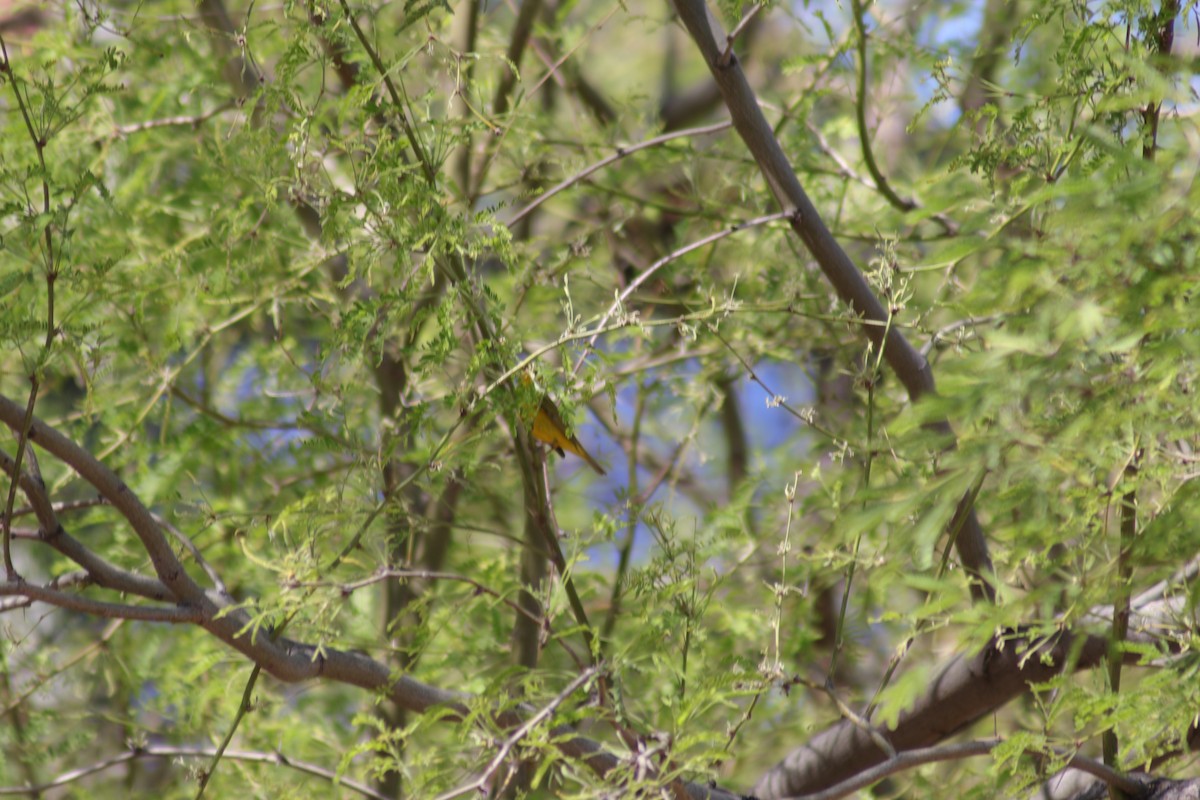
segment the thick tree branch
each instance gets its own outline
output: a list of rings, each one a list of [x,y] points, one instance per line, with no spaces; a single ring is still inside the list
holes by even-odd
[[[94,583],[85,571],[79,570],[57,576],[48,582],[44,587],[54,590],[60,590],[70,587],[83,587]],[[16,593],[7,600],[0,602],[0,614],[16,609],[31,607],[36,600],[32,597],[20,593]],[[20,587],[24,583],[15,585]]]
[[[396,679],[390,666],[360,653],[315,646],[280,637],[276,639],[255,627],[246,611],[232,607],[227,599],[215,592],[205,592],[185,572],[168,545],[152,514],[115,474],[78,445],[35,416],[29,427],[29,442],[57,457],[94,486],[128,521],[142,541],[164,585],[179,603],[179,616],[194,615],[195,622],[279,680],[291,683],[321,678],[385,694],[404,709],[419,713],[442,708],[444,720],[457,721],[470,717],[469,695],[440,689],[405,676]],[[570,726],[553,729],[550,736],[562,754],[580,760],[601,777],[620,767],[623,760],[604,749],[600,743],[578,735]],[[495,715],[497,725],[513,729],[525,723],[534,709],[525,706]],[[24,406],[0,395],[0,423],[9,425],[24,418]],[[704,786],[686,785],[690,797],[735,800],[731,794]],[[96,608],[79,608],[87,613],[98,613],[111,604],[88,603]],[[560,551],[556,563],[565,568]],[[46,600],[63,599],[47,593]],[[121,606],[126,612],[137,607]]]
[[[667,75],[665,95],[660,104],[659,116],[664,132],[675,131],[697,120],[713,111],[721,102],[721,92],[716,83],[708,79],[701,79],[683,90],[675,91],[673,87],[673,72],[676,60],[672,52],[666,60]],[[763,27],[764,15],[760,13],[764,6],[760,4],[751,7],[736,29],[746,50]],[[674,39],[667,45],[674,51]],[[731,43],[727,37],[727,46]]]
[[[97,601],[73,593],[60,591],[52,586],[40,586],[24,580],[0,583],[0,597],[21,597],[66,609],[86,613],[97,617],[183,624],[201,622],[201,615],[196,609],[184,607],[174,607],[134,606],[125,604]]]
[[[39,522],[38,538],[82,567],[92,582],[101,587],[160,601],[171,597],[171,592],[161,581],[123,569],[99,557],[71,536],[60,523],[54,508],[45,492],[45,485],[22,470],[19,484]],[[12,478],[16,470],[15,460],[0,450],[0,470]]]
[[[1033,641],[1019,634],[996,638],[977,655],[954,657],[930,683],[930,690],[901,715],[894,729],[873,728],[868,730],[847,719],[832,726],[787,757],[759,780],[755,793],[763,800],[824,790],[883,762],[886,755],[880,748],[876,738],[883,735],[896,752],[932,746],[1028,691],[1029,684],[1041,683],[1066,670],[1092,669],[1102,664],[1110,649],[1109,636],[1064,633],[1053,641]],[[1200,556],[1185,565],[1170,578],[1141,593],[1133,600],[1128,639],[1144,645],[1158,645],[1176,651],[1180,648],[1163,635],[1186,604],[1187,586],[1200,569]],[[1113,613],[1112,606],[1095,608],[1078,623],[1079,628],[1104,627]],[[1141,657],[1129,652],[1123,657],[1131,662]],[[1187,621],[1175,625],[1184,631]]]
[[[930,682],[930,690],[900,717],[894,729],[875,728],[869,731],[845,719],[822,732],[767,772],[757,783],[753,793],[764,800],[806,794],[830,787],[884,762],[887,756],[874,741],[873,734],[884,736],[897,752],[930,747],[1027,691],[1029,684],[1043,682],[1068,669],[1085,669],[1100,664],[1109,646],[1106,636],[1079,637],[1065,634],[1055,642],[1036,646],[1021,638],[996,639],[976,655],[954,657]]]
[[[928,361],[911,345],[896,326],[887,324],[890,314],[875,295],[867,281],[830,232],[801,185],[732,52],[725,58],[722,44],[726,39],[715,31],[704,0],[673,0],[678,12],[720,88],[735,127],[759,167],[779,205],[793,213],[791,224],[839,295],[865,322],[863,329],[869,340],[883,351],[883,355],[914,401],[936,389]],[[964,497],[951,523],[951,530],[961,527],[955,543],[960,559],[973,578],[972,591],[978,597],[994,598],[995,592],[990,583],[992,569],[986,541],[973,509]],[[948,422],[944,421],[932,427],[953,441],[953,433]]]
[[[880,764],[826,790],[804,795],[803,800],[836,800],[868,787],[888,776],[926,764],[986,755],[1003,743],[1002,739],[994,738],[913,750],[899,753]],[[1068,765],[1099,778],[1107,783],[1132,793],[1140,792],[1145,786],[1136,780],[1119,773],[1099,762],[1078,754],[1065,755]]]
[[[204,590],[192,580],[174,554],[153,515],[114,473],[76,444],[34,416],[29,422],[28,440],[63,461],[100,492],[112,506],[124,516],[140,539],[159,577],[176,599],[182,602],[206,603]],[[24,417],[24,409],[8,398],[0,396],[0,421],[10,426],[20,424]]]

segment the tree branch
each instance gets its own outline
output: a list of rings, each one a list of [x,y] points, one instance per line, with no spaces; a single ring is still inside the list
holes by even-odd
[[[156,745],[134,748],[93,764],[63,773],[51,780],[38,786],[20,787],[0,787],[0,796],[37,795],[65,786],[102,771],[141,759],[150,758],[211,758],[215,753],[217,748],[184,747]],[[293,759],[278,751],[270,752],[243,750],[227,750],[222,757],[238,761],[273,764],[319,777],[335,785],[347,788],[373,800],[390,800],[366,785],[341,775],[339,771],[331,770],[312,763]]]
[[[552,717],[557,708],[599,673],[599,667],[594,666],[585,670],[569,683],[559,694],[516,729],[501,745],[493,758],[479,776],[472,781],[440,796],[436,800],[450,800],[472,792],[483,793],[492,777],[520,742],[542,722]]]
[[[855,105],[856,119],[863,161],[877,189],[892,206],[901,211],[908,211],[917,208],[918,204],[910,198],[900,198],[880,169],[875,159],[867,127],[866,115],[867,93],[867,33],[863,18],[865,11],[862,0],[851,0],[851,10],[857,37],[858,64]]]
[[[892,731],[877,727],[868,732],[846,720],[829,727],[763,775],[755,787],[755,794],[765,799],[803,794],[828,788],[884,761],[884,755],[875,740],[876,734],[884,735],[897,752],[932,746],[1028,691],[1029,685],[1044,682],[1065,671],[1087,670],[1101,665],[1111,648],[1108,635],[1078,635],[1067,631],[1052,641],[1033,641],[1028,637],[1011,634],[993,639],[978,655],[958,655],[945,665],[930,682],[930,689],[903,713]],[[1133,602],[1135,620],[1147,614],[1145,630],[1128,637],[1143,644],[1162,643],[1163,619],[1180,610],[1188,597],[1185,587],[1169,600],[1163,596],[1172,588],[1186,586],[1200,569],[1200,556],[1183,566],[1172,577],[1139,594]],[[1094,608],[1077,624],[1082,628],[1105,623],[1113,612],[1112,606]],[[1127,652],[1125,659],[1135,660],[1141,656]]]
[[[0,583],[0,597],[22,597],[62,608],[81,612],[104,618],[123,619],[181,624],[201,622],[201,614],[197,609],[185,607],[171,608],[136,606],[98,601],[70,593],[60,591],[50,586],[40,586],[24,580]]]
[[[736,128],[759,167],[778,203],[792,213],[791,225],[842,299],[864,320],[863,332],[882,353],[892,370],[897,374],[913,401],[935,392],[935,382],[927,360],[911,345],[896,326],[887,324],[890,315],[875,295],[863,275],[834,238],[806,194],[763,113],[735,56],[722,65],[721,37],[715,32],[704,0],[672,0],[678,12],[720,88]],[[962,524],[955,544],[964,567],[973,578],[971,588],[975,597],[994,599],[991,562],[985,538],[974,511],[963,497],[950,528]],[[953,432],[947,420],[930,426],[954,442]]]
[[[45,493],[45,486],[22,470],[19,483],[39,523],[39,539],[78,564],[86,571],[89,579],[98,586],[159,601],[168,599],[172,594],[161,581],[120,568],[101,558],[72,537],[60,524],[54,507]],[[15,473],[15,460],[0,450],[0,470],[12,477]],[[15,404],[8,400],[10,413]]]
[[[443,720],[459,721],[471,718],[470,695],[437,688],[404,675],[396,679],[390,666],[360,653],[310,645],[282,637],[275,639],[258,629],[244,610],[231,606],[228,599],[215,592],[206,592],[192,581],[173,554],[152,515],[120,479],[92,455],[35,416],[30,425],[30,441],[61,460],[94,486],[129,522],[142,541],[167,589],[181,604],[179,616],[196,615],[195,622],[279,680],[291,683],[319,679],[342,683],[385,695],[403,708],[419,713],[441,708]],[[570,726],[551,730],[551,737],[562,754],[580,760],[601,777],[622,765],[621,759],[604,749],[600,743],[578,735]],[[513,729],[525,723],[534,710],[525,705],[494,715],[495,724]],[[0,423],[9,424],[22,418],[25,408],[0,394]],[[691,797],[735,800],[734,796],[718,789],[689,784],[686,790]],[[113,605],[88,601],[79,610],[97,613]],[[561,552],[556,560],[562,567]],[[125,606],[122,611],[138,608]]]
[[[792,798],[788,800],[836,800],[868,787],[888,776],[926,764],[960,759],[987,754],[1003,743],[1002,739],[994,738],[907,751],[899,753],[880,764],[826,790]],[[1067,765],[1091,774],[1112,786],[1117,787],[1132,794],[1141,792],[1144,788],[1143,784],[1119,773],[1096,760],[1077,754],[1067,756]],[[1041,751],[1027,751],[1032,755],[1041,755]]]
[[[377,51],[371,45],[346,0],[339,0],[344,14],[360,44],[377,70],[395,108],[402,129],[429,185],[434,188],[437,182],[437,169],[427,154],[412,122],[409,118],[410,105],[402,83],[399,90]]]
[[[1101,663],[1108,648],[1107,637],[1063,635],[1051,643],[1033,643],[1019,637],[996,638],[975,655],[955,657],[930,680],[930,690],[901,715],[894,729],[873,728],[874,733],[882,734],[898,752],[931,746],[1027,691],[1030,683],[1042,683],[1066,670],[1090,669]],[[765,799],[802,795],[837,785],[885,761],[886,755],[875,742],[873,734],[845,719],[826,729],[765,773],[756,784],[753,794]]]
[[[615,153],[588,166],[567,178],[542,194],[519,211],[508,223],[508,228],[512,228],[542,204],[559,193],[585,179],[596,172],[613,163],[636,152],[654,147],[677,138],[715,134],[731,127],[731,123],[726,122],[713,125],[673,132],[661,135],[628,147],[618,146]]]

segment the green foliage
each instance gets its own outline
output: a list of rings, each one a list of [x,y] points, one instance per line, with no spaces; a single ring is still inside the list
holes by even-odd
[[[975,77],[967,8],[947,7],[923,29],[870,6],[869,64],[856,64],[849,16],[831,9],[767,7],[736,49],[807,192],[891,314],[887,325],[927,352],[939,389],[914,404],[784,219],[752,226],[683,255],[679,249],[776,208],[744,142],[732,131],[678,138],[632,154],[620,149],[663,132],[659,92],[702,74],[693,46],[658,5],[569,3],[543,9],[530,52],[511,54],[512,13],[488,6],[466,45],[468,7],[416,0],[397,6],[330,3],[229,6],[234,29],[215,32],[194,4],[53,6],[62,18],[23,38],[4,33],[9,64],[0,75],[0,395],[22,405],[103,461],[160,520],[191,576],[211,586],[186,537],[248,616],[247,632],[371,656],[400,676],[464,693],[467,715],[399,713],[386,698],[331,679],[292,686],[263,676],[232,746],[314,763],[358,782],[398,780],[409,797],[435,797],[479,777],[512,732],[497,715],[555,707],[515,745],[527,797],[591,797],[659,790],[675,777],[747,790],[764,770],[850,709],[893,727],[925,692],[950,654],[975,655],[998,635],[1046,644],[1066,633],[1110,637],[1113,604],[1168,579],[1200,551],[1198,516],[1197,131],[1171,67],[1153,47],[1163,24],[1150,4],[1044,4],[1008,24],[997,69]],[[201,628],[5,606],[0,674],[0,785],[33,784],[147,743],[210,747],[230,730],[252,665]],[[1165,621],[1133,619],[1119,692],[1102,669],[1059,676],[978,727],[1003,738],[987,766],[931,765],[893,778],[908,794],[1017,795],[1114,731],[1124,770],[1174,752],[1191,730],[1197,704],[1193,590],[1164,583],[1175,608]],[[25,441],[70,535],[118,568],[154,574],[142,540],[79,473]],[[191,797],[207,760],[145,762],[90,779],[87,796]],[[305,797],[328,792],[306,773],[227,755],[213,775],[209,796]],[[962,498],[972,498],[994,562],[998,604],[975,604],[951,543]],[[522,421],[545,392],[609,475],[528,448]],[[855,102],[907,132],[901,145],[867,130],[898,193],[920,204],[903,212],[888,205],[861,164]],[[70,575],[81,565],[35,540],[31,513],[13,518],[16,567],[35,584]],[[620,756],[620,767],[601,777],[563,747],[566,724]],[[550,558],[548,542],[530,533],[545,502],[564,561],[531,586],[527,561]],[[605,673],[560,698],[589,656],[572,594],[579,594]],[[511,224],[524,206],[614,152],[624,155]],[[78,593],[108,603],[141,602],[94,584]],[[860,67],[877,88],[866,101],[847,91]],[[959,103],[973,76],[986,88],[983,105]],[[750,7],[720,2],[727,26]],[[1122,539],[1123,509],[1134,508],[1134,537]]]

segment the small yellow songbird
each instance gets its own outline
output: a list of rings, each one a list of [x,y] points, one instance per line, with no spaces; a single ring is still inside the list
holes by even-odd
[[[586,450],[575,436],[568,434],[560,413],[557,407],[549,397],[543,396],[532,421],[531,430],[533,437],[547,444],[561,456],[565,456],[564,451],[568,451],[580,457],[600,475],[605,475],[606,472],[600,465]],[[523,379],[527,383],[532,383],[531,378],[526,374]]]

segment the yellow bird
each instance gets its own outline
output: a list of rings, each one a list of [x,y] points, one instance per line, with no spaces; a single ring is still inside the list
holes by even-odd
[[[568,451],[580,457],[601,476],[607,473],[587,451],[575,436],[569,434],[556,405],[547,396],[543,396],[532,421],[531,433],[534,438],[547,444],[562,457],[566,456],[564,451]],[[526,374],[523,379],[527,383],[532,383],[531,378]]]

